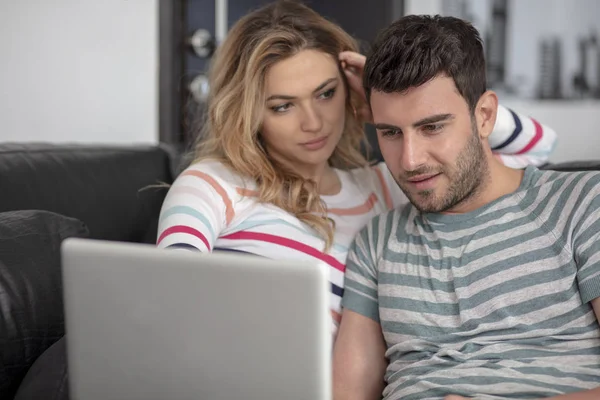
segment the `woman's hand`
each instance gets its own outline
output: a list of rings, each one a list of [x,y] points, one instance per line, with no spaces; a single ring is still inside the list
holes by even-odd
[[[344,72],[347,78],[350,87],[358,96],[361,102],[356,109],[357,116],[367,122],[372,123],[372,116],[369,105],[367,103],[366,97],[362,83],[364,67],[366,62],[366,58],[364,55],[350,51],[346,51],[339,54],[339,58]]]

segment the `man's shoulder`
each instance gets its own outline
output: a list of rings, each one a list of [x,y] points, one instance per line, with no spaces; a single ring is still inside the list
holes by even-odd
[[[600,195],[600,171],[565,171],[541,170],[537,173],[536,180],[531,187],[546,187],[546,190],[550,190],[549,194],[561,195],[559,194],[569,195],[574,194],[576,198],[582,199],[591,196],[596,196]],[[546,193],[545,190],[540,193]]]
[[[374,216],[370,221],[359,233],[363,238],[374,245],[387,243],[392,235],[396,236],[401,235],[406,231],[406,227],[414,220],[418,212],[412,204],[408,203]]]
[[[560,238],[566,230],[576,229],[580,222],[584,221],[590,216],[598,214],[600,210],[600,171],[558,171],[547,170],[535,172],[536,181],[532,183],[523,196],[523,202],[539,222],[544,224],[545,228],[553,230]]]
[[[559,170],[546,169],[542,170],[536,170],[533,186],[538,186],[551,184],[557,186],[557,187],[573,185],[580,182],[589,181],[592,185],[596,185],[600,184],[600,170],[563,171]]]

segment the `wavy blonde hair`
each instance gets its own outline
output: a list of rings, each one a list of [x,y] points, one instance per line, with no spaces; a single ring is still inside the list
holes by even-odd
[[[327,215],[326,205],[320,198],[315,182],[304,178],[294,171],[271,158],[262,144],[260,131],[265,105],[265,75],[271,66],[304,50],[316,50],[329,54],[337,61],[340,51],[358,51],[358,46],[354,39],[341,28],[307,7],[294,1],[285,0],[273,3],[250,13],[241,19],[231,28],[226,39],[216,51],[209,72],[210,91],[207,110],[202,133],[194,149],[194,161],[208,158],[217,159],[238,173],[255,181],[258,186],[258,201],[272,204],[292,214],[311,227],[323,238],[327,249],[333,244],[334,223]],[[347,169],[364,166],[368,163],[360,150],[364,144],[364,123],[355,115],[360,99],[349,89],[344,73],[339,69],[347,92],[345,127],[342,136],[329,161],[332,167]]]

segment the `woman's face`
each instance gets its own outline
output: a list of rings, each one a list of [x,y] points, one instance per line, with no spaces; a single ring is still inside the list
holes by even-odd
[[[261,131],[262,137],[269,153],[275,159],[300,171],[313,169],[326,165],[341,137],[345,123],[346,90],[340,72],[337,60],[328,54],[314,50],[304,50],[273,65],[268,71],[265,78],[265,111]]]

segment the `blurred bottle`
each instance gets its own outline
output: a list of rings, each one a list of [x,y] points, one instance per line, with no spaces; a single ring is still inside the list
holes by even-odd
[[[573,84],[575,92],[577,98],[585,98],[600,97],[600,53],[598,43],[598,37],[594,31],[589,36],[579,38],[578,42],[579,68],[573,79]]]
[[[600,44],[597,32],[593,31],[591,32],[587,49],[587,55],[586,76],[590,89],[590,97],[600,98]]]
[[[561,43],[559,37],[548,37],[542,39],[540,44],[539,73],[538,97],[541,99],[559,99],[563,97],[562,94],[560,81],[561,73]]]
[[[486,53],[487,77],[489,87],[495,87],[504,85],[506,77],[505,71],[506,59],[507,26],[508,18],[508,0],[493,0],[491,12],[491,28],[486,37],[487,48]]]

